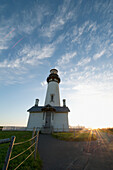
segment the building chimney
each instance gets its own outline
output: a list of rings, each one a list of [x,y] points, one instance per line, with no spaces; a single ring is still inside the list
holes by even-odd
[[[35,106],[38,106],[39,102],[39,99],[36,99],[35,102]]]
[[[66,99],[63,99],[63,107],[66,107]]]

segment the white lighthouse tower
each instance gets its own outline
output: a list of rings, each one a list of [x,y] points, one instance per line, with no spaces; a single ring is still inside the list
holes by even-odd
[[[59,72],[55,69],[51,69],[50,71],[50,75],[47,78],[48,85],[47,90],[45,101],[45,102],[44,106],[40,106],[38,105],[39,101],[39,99],[36,99],[35,106],[34,106],[27,111],[30,113],[27,128],[28,130],[32,130],[34,127],[37,128],[43,132],[60,131],[67,131],[69,130],[68,117],[68,112],[70,111],[68,107],[66,107],[66,103],[64,98],[63,101],[63,106],[60,106],[60,98],[59,87],[60,79],[57,73]]]
[[[50,74],[48,78],[47,79],[48,85],[46,97],[45,101],[45,105],[50,104],[52,106],[60,106],[60,100],[59,87],[60,79],[58,75],[57,76],[58,71],[55,69],[51,69],[50,72]]]

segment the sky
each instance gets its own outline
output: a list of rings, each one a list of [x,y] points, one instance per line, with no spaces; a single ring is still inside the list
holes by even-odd
[[[34,105],[36,97],[40,100],[39,105],[43,106],[45,101],[46,92],[47,86],[46,79],[49,74],[50,69],[54,68],[58,69],[58,73],[61,79],[60,88],[61,106],[62,104],[62,99],[66,98],[66,105],[70,108],[69,119],[69,123],[71,126],[75,126],[79,125],[92,128],[113,127],[113,0],[55,0],[57,1],[49,0],[9,0],[11,1],[3,0],[0,3],[0,125],[21,126],[26,126],[27,124],[29,114],[27,110]]]

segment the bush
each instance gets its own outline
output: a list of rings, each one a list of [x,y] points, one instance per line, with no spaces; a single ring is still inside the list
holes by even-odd
[[[0,131],[2,131],[3,127],[4,126],[0,126]]]

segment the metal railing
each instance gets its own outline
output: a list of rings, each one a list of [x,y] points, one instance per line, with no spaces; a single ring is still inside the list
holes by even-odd
[[[2,129],[2,131],[26,131],[27,129],[27,127],[22,126],[24,127],[18,126],[3,126]]]

